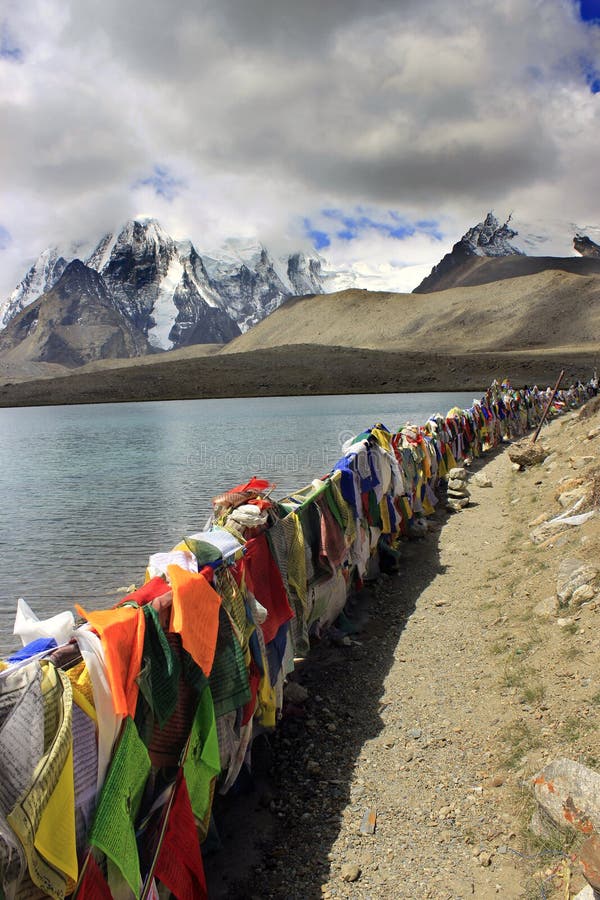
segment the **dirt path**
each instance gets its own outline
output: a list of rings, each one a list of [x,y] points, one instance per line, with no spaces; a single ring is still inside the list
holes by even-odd
[[[285,717],[275,736],[256,741],[256,783],[251,793],[232,802],[219,820],[225,850],[207,862],[212,897],[335,898],[508,898],[552,896],[564,883],[551,877],[554,866],[563,871],[563,844],[543,846],[528,834],[530,776],[549,758],[564,754],[592,764],[597,735],[594,705],[600,701],[597,667],[599,645],[595,602],[580,608],[565,620],[534,611],[541,600],[554,593],[559,562],[566,555],[595,556],[599,546],[596,519],[541,546],[530,542],[531,520],[560,513],[555,497],[558,481],[577,474],[584,481],[595,462],[591,459],[576,472],[571,467],[573,454],[592,453],[596,441],[583,445],[597,418],[583,422],[573,413],[544,430],[543,443],[555,452],[549,464],[515,474],[505,450],[472,465],[491,479],[492,487],[479,487],[471,480],[471,505],[460,514],[436,513],[425,540],[404,544],[400,574],[382,579],[352,611],[361,628],[352,647],[317,646],[297,676],[310,695],[299,715]],[[376,832],[363,835],[359,829],[367,810],[376,810]],[[573,865],[573,890],[582,884]]]

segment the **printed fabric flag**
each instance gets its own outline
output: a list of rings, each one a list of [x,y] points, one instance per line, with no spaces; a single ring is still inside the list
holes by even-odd
[[[87,860],[84,876],[80,884],[76,895],[78,900],[112,900],[112,895],[107,883],[92,853],[90,853]]]
[[[151,766],[148,753],[131,718],[126,718],[122,735],[106,777],[99,801],[89,838],[90,845],[98,848],[116,865],[136,896],[139,896],[141,877],[135,831],[135,821]]]
[[[178,771],[174,798],[154,872],[155,877],[164,884],[178,900],[207,900],[208,896],[200,847],[193,813],[183,771],[180,767]]]
[[[86,619],[101,638],[104,654],[104,659],[113,699],[114,711],[118,715],[135,717],[139,688],[136,680],[140,672],[144,645],[145,619],[143,609],[129,606],[106,610],[95,611],[88,613],[76,603],[75,608],[80,615]]]
[[[210,808],[213,782],[220,772],[220,757],[213,702],[208,684],[202,692],[192,727],[188,751],[184,765],[184,772],[193,813],[198,820],[203,821]]]
[[[221,604],[221,599],[202,574],[190,572],[176,565],[169,565],[167,570],[173,593],[173,607],[171,625],[171,630],[181,635],[183,645],[207,677],[211,673],[214,658],[219,622],[219,611]]]

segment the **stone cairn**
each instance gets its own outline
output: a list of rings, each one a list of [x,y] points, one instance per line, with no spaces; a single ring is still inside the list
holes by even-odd
[[[455,467],[448,472],[447,497],[446,508],[457,513],[469,505],[470,498],[470,492],[467,485],[467,472],[465,468],[461,467]]]

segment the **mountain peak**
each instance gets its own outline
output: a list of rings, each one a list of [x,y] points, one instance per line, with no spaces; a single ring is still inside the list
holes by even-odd
[[[483,221],[468,230],[461,240],[475,255],[486,256],[494,256],[523,255],[521,251],[511,244],[510,240],[517,236],[518,232],[509,227],[510,217],[502,226],[491,210]]]
[[[79,259],[75,259],[67,264],[61,276],[52,289],[64,295],[68,295],[76,293],[86,293],[90,292],[106,294],[106,288],[102,278],[97,271],[87,265]]]
[[[62,257],[56,247],[49,247],[42,251],[37,259],[4,303],[0,305],[0,330],[6,327],[9,321],[42,294],[51,288],[61,276],[67,264],[67,260]]]
[[[413,293],[422,293],[440,290],[443,283],[456,269],[460,267],[468,260],[474,257],[489,257],[524,256],[523,252],[513,246],[510,242],[519,233],[509,227],[511,216],[502,225],[490,210],[483,221],[470,228],[453,247],[432,270],[430,274],[414,289]]]
[[[573,241],[573,246],[576,251],[585,257],[600,258],[600,245],[591,240],[587,235],[576,234]]]

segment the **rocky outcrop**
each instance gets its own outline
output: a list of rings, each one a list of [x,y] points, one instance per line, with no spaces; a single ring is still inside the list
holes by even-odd
[[[426,293],[442,289],[441,285],[445,278],[474,257],[493,257],[520,256],[524,254],[510,243],[511,239],[517,236],[517,232],[509,227],[509,220],[501,225],[490,211],[484,221],[479,223],[467,231],[460,240],[453,246],[452,251],[444,256],[440,263],[433,268],[431,273],[414,289],[413,293]]]
[[[151,349],[144,335],[119,313],[102,277],[79,260],[73,260],[65,269],[59,280],[50,291],[45,293],[14,318],[0,335],[0,355],[11,359],[56,363],[69,367],[76,367],[94,360],[145,355]]]
[[[590,239],[588,236],[578,234],[574,236],[573,245],[574,249],[584,257],[600,258],[600,246]]]

